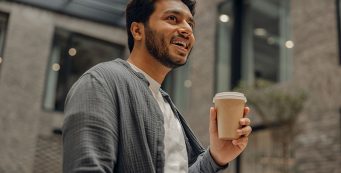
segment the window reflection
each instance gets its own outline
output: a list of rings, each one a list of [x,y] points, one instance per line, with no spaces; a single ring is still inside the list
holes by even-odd
[[[124,50],[124,46],[119,45],[87,36],[80,34],[71,32],[58,28],[56,30],[53,43],[48,67],[45,91],[44,104],[43,106],[45,110],[60,111],[64,111],[64,103],[67,93],[76,80],[87,70],[93,66],[101,62],[112,60],[116,58],[121,58]]]
[[[251,24],[250,28],[254,28],[254,33],[252,36],[252,47],[248,48],[246,45],[245,48],[250,50],[253,54],[254,60],[254,65],[253,74],[254,80],[266,80],[270,81],[275,82],[279,81],[279,73],[280,46],[280,20],[281,20],[279,15],[280,11],[279,7],[280,5],[280,1],[268,0],[259,0],[256,2],[250,1],[251,4],[249,22]],[[253,80],[249,78],[245,77],[246,80]]]
[[[272,0],[256,0],[258,1],[246,0],[239,1],[233,0],[227,0],[219,6],[219,13],[217,23],[217,49],[216,72],[216,92],[230,90],[237,86],[242,81],[248,85],[255,86],[258,81],[266,81],[270,83],[274,83],[286,80],[290,78],[291,68],[291,49],[294,48],[294,42],[290,39],[289,14],[288,1]]]

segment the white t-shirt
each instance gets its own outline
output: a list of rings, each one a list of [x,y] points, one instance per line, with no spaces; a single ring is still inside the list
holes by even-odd
[[[164,144],[165,162],[164,173],[188,173],[188,159],[184,136],[181,125],[179,121],[174,114],[168,102],[164,100],[160,91],[160,84],[143,71],[134,65],[129,62],[130,66],[136,71],[142,73],[150,83],[149,87],[152,92],[154,97],[159,105],[160,108],[164,116],[164,127],[165,131]]]

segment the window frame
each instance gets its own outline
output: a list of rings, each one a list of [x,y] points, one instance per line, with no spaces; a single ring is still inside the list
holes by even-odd
[[[338,41],[338,51],[339,61],[339,65],[341,65],[341,0],[335,0],[336,10],[336,17],[337,29],[338,37],[337,35]]]
[[[102,1],[95,0],[91,1],[87,0],[45,0],[41,1],[33,0],[10,0],[8,1],[19,3],[36,7],[49,10],[54,12],[68,15],[101,23],[105,24],[119,27],[124,28],[125,26],[125,15],[124,11],[125,7],[128,2],[127,0],[118,0],[114,1],[106,0],[100,0]]]
[[[4,20],[3,21],[5,24],[4,28],[4,32],[2,33],[0,33],[0,56],[1,60],[0,65],[0,76],[1,74],[2,65],[4,62],[4,55],[5,49],[4,51],[6,44],[7,34],[8,28],[9,14],[4,12],[1,12],[0,10],[0,20]],[[4,38],[1,38],[2,37]]]

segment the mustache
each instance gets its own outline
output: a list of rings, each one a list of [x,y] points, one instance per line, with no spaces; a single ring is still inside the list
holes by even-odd
[[[180,38],[184,39],[189,40],[189,36],[186,36],[182,34],[178,34],[174,36],[173,35],[172,40],[176,38]]]

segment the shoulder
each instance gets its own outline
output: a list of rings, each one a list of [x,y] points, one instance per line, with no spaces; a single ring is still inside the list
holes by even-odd
[[[85,72],[73,85],[69,91],[67,97],[66,104],[72,98],[77,98],[79,99],[86,95],[89,97],[97,97],[97,95],[101,95],[102,98],[111,97],[113,96],[114,90],[118,87],[114,87],[121,82],[114,78],[122,78],[123,74],[129,73],[129,71],[120,63],[115,60],[106,62],[100,63],[94,66]]]
[[[115,60],[104,62],[98,64],[91,68],[83,74],[85,75],[90,74],[95,75],[99,75],[103,77],[104,77],[107,75],[113,75],[117,74],[118,75],[127,73],[129,71],[124,63],[124,60],[120,60],[116,59]]]
[[[92,87],[93,88],[103,88],[106,90],[110,88],[113,89],[113,85],[120,83],[125,76],[129,76],[129,71],[126,66],[125,68],[124,61],[123,59],[117,60],[118,59],[110,61],[100,63],[94,66],[88,70],[75,82],[70,90],[78,90],[81,88],[89,87],[88,89]]]
[[[85,72],[81,78],[84,76],[90,76],[97,79],[98,80],[108,83],[113,83],[118,82],[132,78],[133,74],[134,73],[130,70],[126,61],[121,59],[116,59],[114,60],[100,63],[91,68],[87,71]]]

